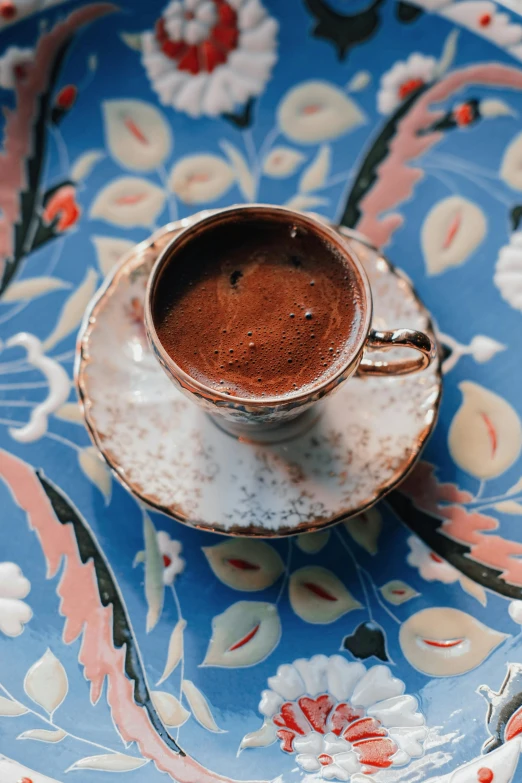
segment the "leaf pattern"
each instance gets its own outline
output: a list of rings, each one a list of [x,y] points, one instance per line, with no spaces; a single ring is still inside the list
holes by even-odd
[[[299,617],[307,622],[317,624],[326,624],[331,623],[350,611],[361,608],[361,604],[355,599],[336,575],[331,571],[321,566],[306,566],[292,573],[289,584],[289,597],[292,608]]]
[[[285,569],[280,556],[273,546],[265,542],[245,539],[231,539],[211,547],[204,547],[203,551],[215,575],[223,582],[234,589],[244,591],[253,591],[265,589],[274,583]]]
[[[274,604],[262,602],[241,601],[234,604],[212,620],[212,635],[204,661],[204,665],[211,666],[231,667],[250,666],[260,662],[273,652],[279,641],[281,634],[281,624],[277,608]]]
[[[79,326],[85,310],[95,291],[97,280],[97,275],[94,269],[88,268],[81,284],[70,296],[64,304],[54,328],[47,338],[43,343],[43,347],[46,352],[50,350]]]
[[[144,759],[130,756],[120,753],[112,753],[110,754],[104,754],[82,758],[76,762],[65,771],[68,772],[75,770],[94,770],[112,772],[125,772],[138,769],[142,767],[148,763],[148,759]]]
[[[66,697],[68,690],[68,679],[64,667],[49,648],[44,655],[28,670],[24,680],[24,689],[27,695],[37,704],[45,709],[47,713],[52,714],[60,705]]]
[[[164,682],[177,667],[183,655],[183,634],[187,624],[185,620],[181,619],[176,624],[172,632],[169,642],[167,657],[164,670],[160,678],[156,684],[159,685]]]
[[[107,466],[94,446],[90,446],[82,449],[78,452],[78,458],[80,466],[85,474],[101,492],[107,505],[110,499],[112,486],[111,476]]]
[[[148,608],[146,624],[148,633],[154,628],[158,621],[162,611],[164,596],[163,571],[163,564],[158,545],[156,531],[150,518],[146,512],[143,512],[143,528],[145,547],[145,592]]]
[[[199,689],[195,686],[193,682],[189,680],[183,680],[182,686],[183,692],[191,708],[193,715],[202,726],[210,731],[218,733],[222,733],[222,729],[218,727],[213,716],[208,703],[206,699]]]

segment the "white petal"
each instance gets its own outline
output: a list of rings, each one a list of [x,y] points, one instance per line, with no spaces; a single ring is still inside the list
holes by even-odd
[[[360,764],[358,756],[355,751],[347,751],[336,754],[334,758],[335,764],[351,775],[359,771],[360,769]],[[367,782],[371,783],[371,779]]]
[[[324,748],[323,743],[323,738],[321,734],[313,731],[304,736],[296,736],[293,745],[296,752],[308,755],[314,755],[316,756],[322,752]]]
[[[329,733],[324,736],[324,752],[332,756],[336,754],[345,753],[351,750],[350,743],[332,733]]]
[[[32,614],[32,610],[25,602],[18,599],[8,598],[0,598],[0,632],[4,633],[6,636],[13,637],[19,636],[23,632],[25,624],[30,621]]]
[[[327,674],[328,658],[324,655],[321,654],[313,656],[310,660],[304,659],[295,660],[293,664],[301,676],[305,687],[305,692],[311,696],[314,696],[327,690]]]
[[[416,698],[407,694],[405,694],[380,701],[374,704],[367,711],[368,716],[377,718],[385,727],[409,727],[420,726],[424,724],[424,719],[421,713],[417,711],[418,707],[418,703]]]
[[[428,734],[428,729],[424,726],[420,726],[415,728],[410,727],[404,728],[397,727],[389,729],[389,735],[395,742],[400,750],[404,752],[410,758],[416,758],[422,756],[424,751],[423,743]]]
[[[196,14],[197,19],[209,25],[213,24],[217,17],[215,3],[207,1],[200,3],[197,9]]]
[[[240,37],[240,47],[255,52],[264,52],[273,47],[276,34],[278,30],[278,23],[271,17],[267,17],[261,24],[242,33]]]
[[[238,20],[240,29],[250,28],[257,26],[262,21],[266,14],[266,12],[263,6],[259,0],[246,0],[245,4],[239,9]]]
[[[268,684],[271,689],[280,695],[285,699],[294,700],[305,693],[305,689],[304,684],[297,670],[290,664],[283,664],[277,668],[277,675],[268,678]]]
[[[305,754],[298,754],[296,757],[296,762],[307,772],[313,772],[319,770],[321,766],[315,755]]]
[[[175,105],[175,98],[182,89],[184,85],[188,83],[191,77],[186,72],[169,70],[154,83],[154,87],[164,105]]]
[[[230,90],[229,85],[230,73],[226,68],[218,67],[210,74],[207,88],[202,101],[202,110],[204,114],[213,117],[228,112],[232,112],[234,108],[234,99]]]
[[[12,562],[0,562],[0,597],[5,598],[10,598],[23,599],[29,594],[31,587],[30,581],[24,576],[19,566]]]
[[[206,25],[200,22],[196,19],[195,19],[188,22],[185,26],[184,38],[187,43],[191,45],[195,45],[205,40],[208,31]]]
[[[281,705],[283,704],[284,700],[279,694],[271,690],[264,690],[261,695],[261,700],[258,707],[259,712],[267,717],[271,717],[278,712]]]
[[[392,676],[389,667],[378,665],[371,668],[359,682],[356,686],[352,695],[351,701],[354,706],[361,707],[368,707],[377,701],[403,694],[405,686],[402,681]]]
[[[350,781],[351,773],[346,771],[340,766],[334,762],[335,763],[330,764],[322,769],[322,775],[323,779],[327,780],[342,781]]]
[[[170,18],[166,18],[165,28],[167,33],[169,37],[172,41],[176,42],[181,40],[184,26],[184,22],[179,16],[174,16]]]
[[[207,85],[208,76],[205,74],[200,74],[189,79],[183,86],[175,98],[174,103],[175,107],[179,110],[185,111],[190,116],[195,118],[201,116],[201,103],[203,95]]]
[[[348,662],[343,656],[335,655],[329,658],[327,675],[328,691],[340,701],[347,700],[351,698],[356,683],[363,678],[366,673],[366,669],[362,663],[354,662]]]

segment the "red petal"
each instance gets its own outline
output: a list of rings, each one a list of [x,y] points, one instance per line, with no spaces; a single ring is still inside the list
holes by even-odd
[[[361,764],[366,764],[374,767],[383,768],[389,767],[392,763],[390,759],[396,753],[398,748],[394,742],[388,738],[381,738],[377,739],[371,739],[356,743],[354,747],[359,757]]]
[[[235,26],[237,17],[235,10],[226,2],[222,2],[218,4],[217,9],[220,23],[226,26]]]
[[[73,85],[67,85],[59,92],[56,98],[56,105],[60,108],[66,110],[70,109],[73,105],[76,99],[77,95],[77,88]]]
[[[224,53],[223,51],[210,41],[205,41],[199,46],[200,58],[203,65],[203,69],[210,73],[219,65],[225,63],[227,58],[225,51]]]
[[[281,749],[289,753],[293,753],[293,741],[295,738],[295,734],[291,731],[285,729],[281,729],[277,731],[277,736],[282,742]]]
[[[326,733],[326,725],[327,719],[333,707],[334,702],[328,694],[324,694],[316,699],[312,699],[307,697],[301,697],[298,701],[299,706],[313,729],[322,734]]]
[[[505,740],[508,741],[521,734],[522,734],[522,708],[518,708],[520,709],[512,715],[507,724],[505,730]]]
[[[323,599],[328,601],[335,602],[338,600],[335,596],[326,591],[323,587],[312,582],[304,582],[303,585],[305,587],[311,592],[317,596]]]
[[[178,68],[181,70],[187,71],[195,75],[199,73],[200,69],[200,65],[198,55],[198,47],[194,45],[195,46],[188,46],[185,52],[178,62]]]
[[[339,703],[336,707],[330,719],[331,731],[339,737],[347,726],[354,721],[359,719],[364,713],[360,710],[354,709],[350,704],[344,703]]]
[[[232,645],[228,650],[229,652],[240,648],[249,642],[257,633],[261,624],[259,622],[256,626],[241,639]]]
[[[233,566],[239,569],[244,570],[261,570],[259,565],[242,559],[236,558],[231,558],[226,561]]]
[[[309,732],[309,726],[301,710],[297,704],[293,702],[285,702],[282,706],[279,714],[273,717],[273,722],[276,726],[285,727],[298,734],[303,735]]]
[[[482,412],[480,414],[486,426],[487,430],[491,443],[492,452],[491,456],[494,457],[497,449],[497,434],[493,424],[492,424],[491,420],[486,413]]]
[[[15,4],[9,0],[3,0],[5,1],[0,3],[0,15],[3,19],[8,20],[14,19],[17,15],[17,10]]]
[[[161,47],[164,54],[171,59],[177,60],[178,58],[182,58],[188,50],[187,45],[183,41],[177,42],[167,40],[163,42]]]
[[[212,29],[211,36],[211,40],[221,48],[228,52],[236,48],[238,39],[238,33],[237,29],[223,26],[223,25],[218,24]]]
[[[359,720],[354,723],[345,730],[343,737],[348,741],[352,743],[362,740],[384,736],[386,736],[386,730],[382,728],[380,722],[373,718],[367,717]]]

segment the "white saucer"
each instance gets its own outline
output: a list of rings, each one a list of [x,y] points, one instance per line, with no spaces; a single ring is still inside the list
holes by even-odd
[[[76,382],[88,429],[96,446],[122,483],[147,504],[188,525],[227,534],[255,536],[279,536],[317,530],[365,510],[395,486],[410,469],[435,425],[441,393],[440,359],[424,372],[400,378],[352,378],[324,402],[319,420],[306,432],[281,444],[263,445],[240,442],[222,431],[171,384],[149,350],[142,320],[144,294],[148,276],[159,251],[179,231],[198,216],[166,226],[153,238],[137,246],[108,279],[90,307],[80,331],[76,364]],[[341,232],[356,241],[356,251],[370,278],[374,301],[374,327],[381,329],[408,327],[433,333],[429,314],[416,296],[409,281],[358,236],[340,227]]]

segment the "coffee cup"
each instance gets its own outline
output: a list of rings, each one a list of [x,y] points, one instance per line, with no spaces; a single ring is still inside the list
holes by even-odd
[[[145,323],[150,345],[164,371],[177,387],[229,433],[260,442],[281,439],[299,433],[315,419],[320,409],[316,404],[354,375],[398,376],[424,370],[436,356],[436,347],[429,334],[406,328],[385,331],[372,329],[372,298],[369,280],[355,252],[353,242],[314,217],[281,207],[265,205],[241,205],[206,214],[176,235],[160,254],[149,278],[145,304]],[[372,351],[385,351],[398,346],[416,354],[387,360],[372,360]]]

